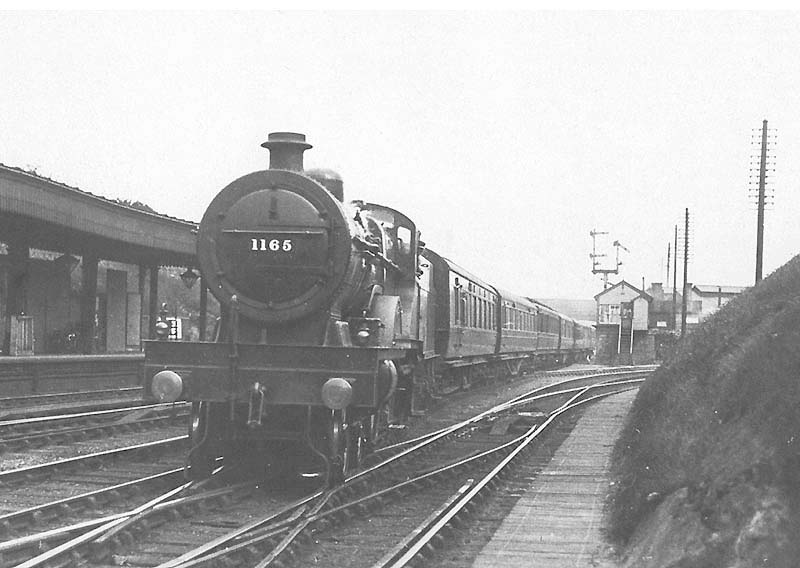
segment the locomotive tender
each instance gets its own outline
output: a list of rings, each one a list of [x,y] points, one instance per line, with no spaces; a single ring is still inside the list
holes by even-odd
[[[311,147],[301,133],[271,133],[263,146],[270,150],[270,168],[243,176],[222,189],[209,206],[199,226],[197,252],[203,281],[220,302],[222,315],[214,342],[146,341],[145,377],[150,396],[160,401],[189,400],[192,404],[187,475],[196,480],[210,475],[220,455],[228,463],[248,462],[264,469],[301,471],[316,468],[326,470],[331,482],[339,481],[392,426],[399,425],[429,397],[441,396],[477,381],[545,365],[566,364],[592,356],[595,331],[532,299],[503,292],[425,247],[412,220],[389,207],[357,201],[344,203],[341,177],[328,170],[303,171],[303,152]]]

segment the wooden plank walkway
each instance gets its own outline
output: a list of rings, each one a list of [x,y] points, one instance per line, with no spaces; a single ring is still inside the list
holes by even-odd
[[[586,410],[571,433],[556,452],[547,468],[538,475],[473,563],[473,568],[533,567],[543,568],[615,566],[606,553],[607,545],[600,531],[602,525],[604,503],[609,487],[608,469],[612,448],[637,391],[629,391],[600,400]]]

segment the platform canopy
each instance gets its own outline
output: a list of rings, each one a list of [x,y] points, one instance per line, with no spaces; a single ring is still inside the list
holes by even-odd
[[[29,247],[59,252],[92,256],[126,263],[153,266],[195,266],[196,223],[140,210],[19,169],[0,164],[0,241],[22,243]]]

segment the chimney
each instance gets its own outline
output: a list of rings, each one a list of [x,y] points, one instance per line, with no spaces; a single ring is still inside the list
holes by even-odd
[[[662,300],[664,295],[663,287],[663,283],[651,283],[651,295],[657,300]]]
[[[306,142],[306,138],[304,134],[288,132],[273,132],[268,135],[268,140],[260,145],[270,150],[270,162],[269,169],[278,169],[299,172],[304,172],[303,159],[303,152],[313,147]]]

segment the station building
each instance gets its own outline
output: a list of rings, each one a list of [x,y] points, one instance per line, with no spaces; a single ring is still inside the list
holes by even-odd
[[[689,284],[687,286],[687,328],[690,329],[697,326],[705,319],[717,311],[729,301],[746,290],[746,286],[739,286],[708,284]],[[681,314],[683,297],[680,290],[675,294],[675,299],[673,305],[673,288],[665,287],[660,283],[653,283],[647,291],[653,298],[651,309],[650,327],[658,329],[679,329],[681,324]],[[673,326],[673,313],[675,314]]]
[[[187,280],[196,280],[195,235],[196,223],[153,213],[107,199],[17,168],[0,165],[0,352],[5,356],[32,356],[70,353],[87,354],[139,353],[143,339],[154,337],[154,325],[159,313],[158,274],[161,267],[182,267]],[[201,321],[205,318],[206,287],[201,283]]]
[[[699,323],[718,310],[729,301],[747,289],[747,287],[740,286],[720,285],[692,284],[688,286],[687,299],[688,303],[687,308],[691,307],[691,312],[695,321],[690,322],[687,314],[687,324],[692,323]]]
[[[594,297],[597,306],[596,325],[597,342],[595,360],[600,363],[617,364],[631,364],[655,358],[651,348],[652,343],[648,341],[648,328],[650,304],[653,300],[650,295],[622,279]]]
[[[664,359],[673,348],[680,334],[683,296],[679,291],[673,296],[673,289],[664,287],[662,283],[653,283],[644,291],[622,280],[595,296],[596,310],[597,345],[595,358],[597,362],[611,364],[632,364],[649,363]],[[733,298],[744,291],[748,287],[721,285],[687,284],[687,331],[691,330]]]

